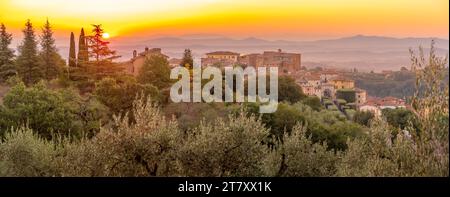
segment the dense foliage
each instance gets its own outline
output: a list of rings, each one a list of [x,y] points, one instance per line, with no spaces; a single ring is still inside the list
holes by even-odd
[[[3,26],[0,30],[0,59],[4,64],[15,63],[19,77],[9,79],[15,83],[2,99],[0,107],[0,176],[238,176],[449,176],[449,156],[448,131],[449,127],[448,102],[449,96],[448,83],[444,84],[447,59],[438,57],[434,53],[433,46],[427,58],[421,48],[417,54],[412,51],[412,70],[403,72],[414,73],[415,91],[411,100],[413,109],[384,110],[380,118],[371,113],[355,111],[347,105],[354,102],[354,92],[344,90],[339,93],[337,103],[323,99],[324,108],[318,98],[305,96],[292,78],[280,77],[279,93],[281,102],[276,112],[271,114],[258,114],[259,103],[164,103],[163,92],[170,85],[168,61],[160,56],[151,56],[146,62],[137,78],[120,76],[120,71],[112,60],[116,57],[114,52],[107,47],[109,43],[101,39],[103,31],[100,25],[94,26],[93,36],[79,36],[88,45],[80,47],[76,69],[69,72],[69,82],[64,86],[54,81],[38,81],[61,78],[62,72],[54,72],[59,59],[48,54],[56,53],[49,23],[45,26],[39,51],[31,22],[28,21],[24,30],[25,37],[15,61],[9,52],[10,37]],[[79,83],[90,83],[90,91],[80,88]],[[192,60],[191,52],[186,50],[186,63]]]
[[[340,89],[336,90],[336,98],[338,99],[342,99],[344,102],[349,103],[354,103],[356,101],[356,97],[355,90],[351,89]],[[338,104],[346,104],[342,102]]]
[[[161,99],[160,93],[158,89],[152,85],[148,84],[141,84],[137,83],[135,78],[130,77],[123,77],[119,79],[109,78],[105,78],[96,84],[96,89],[94,93],[98,100],[103,104],[109,108],[111,112],[115,115],[123,115],[131,110],[132,106],[134,100],[140,96],[143,97],[148,97],[154,102],[159,102]]]
[[[353,121],[362,125],[366,126],[370,126],[371,121],[375,118],[375,114],[374,116],[373,112],[367,111],[357,111],[353,116]]]
[[[3,101],[3,105],[0,112],[2,118],[0,124],[3,129],[7,129],[12,127],[16,128],[27,125],[34,130],[46,138],[50,138],[53,132],[62,132],[64,133],[75,132],[79,130],[78,126],[71,121],[76,114],[68,102],[64,97],[61,92],[54,91],[47,89],[43,83],[39,83],[31,88],[26,88],[24,84],[20,84],[12,88],[4,98]]]
[[[396,71],[389,75],[382,74],[378,73],[352,73],[350,77],[355,80],[355,85],[360,88],[366,90],[368,95],[372,95],[378,97],[382,97],[391,96],[399,98],[405,98],[413,96],[415,87],[415,76],[413,72],[403,70],[405,71]]]
[[[170,69],[169,64],[166,58],[163,57],[158,55],[153,55],[145,60],[145,62],[138,74],[137,79],[140,83],[146,84],[150,84],[160,89],[161,89],[165,88],[169,86],[171,81],[170,78]]]
[[[280,76],[278,80],[278,97],[279,101],[286,101],[291,103],[295,103],[306,97],[301,88],[295,81],[293,78],[285,76]]]
[[[15,68],[13,59],[15,55],[14,54],[14,50],[10,48],[10,46],[12,39],[12,34],[8,33],[4,24],[0,24],[0,82],[4,82],[5,81],[10,77],[15,75],[16,74],[16,70]]]

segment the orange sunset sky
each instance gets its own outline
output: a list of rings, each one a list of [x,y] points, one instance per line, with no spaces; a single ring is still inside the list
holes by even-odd
[[[435,37],[448,38],[449,30],[449,0],[293,0],[94,0],[0,0],[0,19],[14,35],[20,37],[20,32],[27,18],[31,19],[35,27],[40,27],[47,17],[54,26],[57,37],[67,37],[70,31],[78,32],[81,27],[89,28],[90,24],[102,24],[111,37],[145,37],[163,35],[175,36],[189,34],[217,34],[236,38],[240,38],[252,36],[269,39],[280,39],[305,40],[351,36],[357,34],[403,37]]]

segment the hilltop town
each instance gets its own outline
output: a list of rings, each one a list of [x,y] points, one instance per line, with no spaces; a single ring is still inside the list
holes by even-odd
[[[244,68],[249,66],[254,68],[263,67],[278,67],[280,75],[291,77],[301,87],[304,94],[319,98],[323,106],[329,110],[342,112],[343,115],[350,117],[357,111],[368,111],[380,118],[382,109],[394,109],[407,107],[405,100],[401,98],[397,98],[390,96],[380,98],[375,96],[368,95],[366,90],[355,86],[355,81],[348,77],[348,73],[353,71],[334,69],[312,69],[308,70],[301,65],[302,53],[287,52],[280,49],[273,51],[263,51],[262,53],[242,54],[230,51],[216,51],[207,53],[201,59],[201,68],[212,66],[221,68],[239,65]],[[161,48],[150,48],[146,47],[142,52],[133,51],[133,57],[128,61],[122,63],[127,73],[134,76],[138,75],[140,69],[144,63],[146,58],[156,55],[167,59],[171,68],[181,65],[181,59],[175,58],[170,58],[162,52]],[[381,73],[387,76],[393,73],[391,71],[384,71]]]

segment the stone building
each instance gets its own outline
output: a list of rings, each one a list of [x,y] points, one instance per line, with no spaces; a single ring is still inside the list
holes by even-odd
[[[301,68],[301,54],[295,53],[288,53],[284,52],[280,49],[277,51],[265,51],[263,54],[263,66],[276,67],[278,67],[280,73],[289,74],[295,73],[295,72],[300,70]]]
[[[355,88],[355,84],[354,80],[344,78],[340,77],[339,77],[331,80],[330,83],[334,85],[336,90],[341,89],[353,89]]]
[[[202,67],[213,66],[224,67],[228,66],[232,66],[238,63],[238,61],[240,54],[238,53],[227,51],[218,51],[214,52],[211,52],[206,54],[206,58],[201,58],[201,65]]]
[[[147,46],[144,51],[138,54],[136,50],[133,51],[133,56],[130,60],[123,63],[124,69],[126,73],[135,76],[137,76],[142,66],[144,65],[146,58],[150,57],[154,55],[158,55],[163,57],[167,59],[169,57],[161,53],[161,49],[159,48],[155,48],[149,49]]]
[[[323,83],[320,76],[318,75],[311,75],[303,77],[299,80],[295,81],[302,89],[305,94],[309,96],[316,96],[320,98],[325,98],[323,97],[334,99],[335,97],[335,92],[334,85],[329,83]]]
[[[249,66],[257,68],[260,67],[279,67],[279,74],[293,74],[301,70],[301,53],[290,53],[284,52],[280,49],[276,51],[265,51],[261,54],[256,53],[243,55],[242,56],[238,53],[227,51],[219,51],[208,53],[206,54],[206,58],[201,58],[201,63],[202,67],[209,66],[232,66],[238,64],[244,66]]]
[[[376,103],[370,101],[362,105],[358,106],[358,109],[361,111],[365,111],[373,113],[375,117],[380,117],[381,115],[381,111],[379,107],[378,107]]]
[[[338,77],[339,75],[339,73],[335,71],[324,71],[322,72],[321,72],[320,76],[321,80],[323,83],[327,83],[332,80]]]
[[[371,97],[366,99],[368,100],[363,104],[359,105],[358,108],[361,111],[369,111],[373,113],[376,117],[380,117],[382,114],[382,110],[385,109],[393,109],[404,108],[408,108],[408,107],[403,99],[401,99],[393,97],[385,97],[383,98]]]
[[[335,86],[333,84],[329,83],[322,83],[321,86],[321,98],[324,98],[335,99],[335,93],[336,95]]]
[[[356,88],[355,91],[356,104],[358,105],[362,105],[362,104],[366,103],[367,99],[367,93],[366,91],[362,89]]]
[[[259,66],[263,65],[263,56],[261,54],[253,53],[254,54],[249,54],[243,55],[239,57],[239,63],[242,65],[247,66],[251,66],[257,68]]]

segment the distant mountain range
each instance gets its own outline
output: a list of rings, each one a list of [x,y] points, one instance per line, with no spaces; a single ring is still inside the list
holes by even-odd
[[[287,46],[306,47],[326,45],[336,47],[377,47],[381,46],[396,47],[411,47],[425,44],[429,44],[430,40],[436,40],[436,46],[440,48],[448,48],[449,44],[449,40],[437,38],[399,38],[376,36],[370,36],[358,35],[350,37],[346,37],[337,39],[310,41],[296,41],[280,40],[272,41],[251,37],[243,39],[235,39],[219,36],[208,36],[204,37],[188,35],[190,36],[174,37],[161,37],[145,40],[138,40],[130,43],[128,40],[121,40],[120,38],[116,40],[119,44],[124,41],[123,45],[146,45],[158,47],[194,47],[198,46],[211,47],[223,47],[236,46],[241,47],[264,46]]]
[[[309,41],[268,40],[251,37],[243,39],[235,39],[217,35],[210,35],[194,34],[185,36],[175,37],[164,36],[155,38],[147,39],[116,38],[111,40],[111,46],[122,56],[122,60],[130,59],[133,50],[143,51],[145,47],[155,48],[154,47],[162,48],[163,53],[171,57],[181,58],[184,49],[189,48],[193,51],[196,62],[207,52],[222,50],[226,50],[238,52],[242,54],[249,53],[260,53],[264,51],[281,49],[284,51],[302,53],[302,64],[308,67],[317,66],[323,66],[343,68],[357,68],[361,70],[373,70],[377,71],[389,69],[394,70],[398,69],[402,66],[409,66],[409,48],[417,49],[420,45],[426,49],[429,48],[432,40],[434,39],[438,54],[444,55],[448,54],[449,48],[449,40],[438,38],[396,38],[390,37],[358,35],[336,39]],[[62,53],[67,49],[60,49]]]

